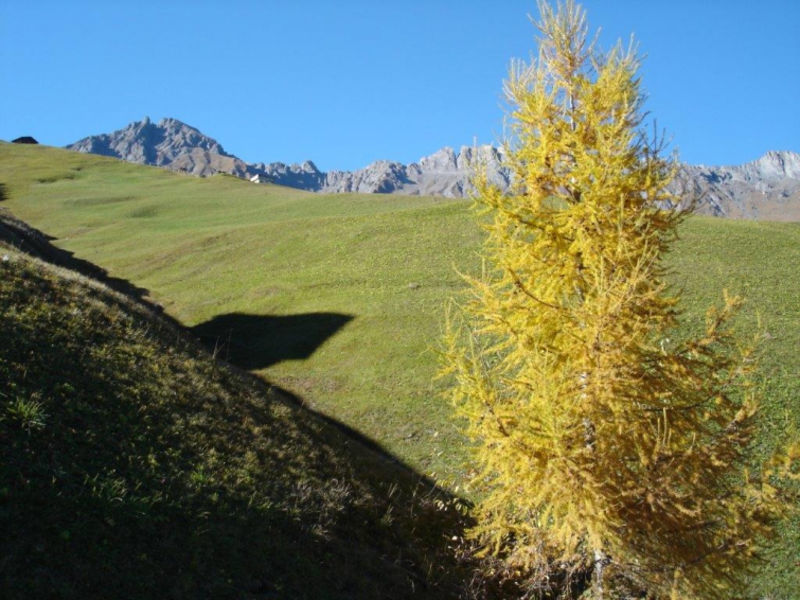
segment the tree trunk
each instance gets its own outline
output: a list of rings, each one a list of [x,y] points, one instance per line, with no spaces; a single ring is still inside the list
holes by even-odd
[[[603,573],[607,560],[605,553],[601,550],[597,549],[594,552],[594,565],[593,582],[592,586],[593,590],[593,597],[596,600],[604,600]]]

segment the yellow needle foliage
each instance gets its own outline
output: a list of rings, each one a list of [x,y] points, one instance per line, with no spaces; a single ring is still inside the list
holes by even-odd
[[[658,145],[641,135],[642,103],[635,52],[619,46],[606,55],[597,55],[588,36],[584,10],[570,2],[555,11],[541,3],[539,58],[513,65],[505,89],[513,107],[507,161],[514,174],[514,189],[507,195],[479,175],[475,182],[487,232],[484,275],[470,279],[474,299],[449,315],[444,371],[453,377],[449,395],[465,418],[468,434],[475,442],[478,470],[473,482],[482,497],[473,533],[485,552],[500,557],[509,572],[527,580],[528,590],[552,595],[557,587],[567,596],[581,578],[595,596],[621,597],[622,589],[646,591],[652,598],[727,598],[750,562],[758,541],[785,509],[769,480],[770,470],[748,475],[744,466],[757,406],[749,376],[753,365],[750,349],[737,343],[727,324],[740,301],[726,296],[723,308],[710,310],[705,329],[696,339],[670,341],[677,322],[677,297],[667,289],[662,260],[686,211],[670,208],[680,203],[667,189],[677,165],[660,157]]]

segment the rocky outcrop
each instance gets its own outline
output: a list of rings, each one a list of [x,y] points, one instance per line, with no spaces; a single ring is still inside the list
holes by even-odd
[[[12,139],[12,143],[19,144],[38,144],[38,141],[34,138],[30,136],[23,136]]]
[[[472,191],[471,176],[478,166],[484,169],[490,181],[506,191],[511,187],[511,173],[504,165],[504,149],[487,145],[472,147],[463,146],[457,151],[447,147],[408,165],[394,161],[380,160],[356,171],[320,171],[311,160],[296,165],[279,162],[249,164],[223,150],[222,146],[196,129],[175,119],[163,119],[156,125],[146,118],[114,133],[87,137],[69,146],[73,150],[112,156],[137,163],[160,166],[205,177],[222,171],[257,183],[272,183],[322,193],[371,193],[465,197]],[[714,167],[682,165],[674,189],[682,191],[682,196],[699,198],[698,212],[717,216],[774,220],[800,220],[800,155],[793,152],[769,152],[757,160],[743,165]]]
[[[267,164],[261,163],[251,164],[250,167],[259,178],[260,183],[266,182],[313,191],[321,191],[325,186],[325,173],[320,171],[312,161],[305,161],[304,163],[287,165],[281,162],[275,162]]]

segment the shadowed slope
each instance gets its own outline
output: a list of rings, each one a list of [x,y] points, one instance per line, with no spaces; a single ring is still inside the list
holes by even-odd
[[[19,249],[29,255],[34,256],[54,265],[66,268],[99,282],[112,289],[138,301],[142,301],[148,295],[148,290],[134,285],[127,280],[109,276],[106,270],[88,261],[75,257],[72,252],[56,247],[51,243],[55,238],[49,236],[14,217],[4,208],[0,206],[0,241]],[[0,183],[0,202],[4,199],[2,195],[4,189]]]
[[[253,598],[454,597],[469,572],[453,558],[448,539],[460,535],[463,520],[449,507],[451,500],[409,471],[369,451],[357,442],[257,381],[217,364],[170,323],[153,316],[141,305],[66,271],[58,271],[5,245],[0,280],[0,440],[1,527],[5,538],[0,573],[0,595],[9,598],[57,596],[63,598],[119,597],[160,598]]]

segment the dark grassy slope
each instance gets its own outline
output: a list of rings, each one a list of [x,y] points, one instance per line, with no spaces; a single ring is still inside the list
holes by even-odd
[[[0,316],[0,528],[3,532],[0,591],[2,597],[273,598],[356,598],[455,597],[467,570],[453,560],[449,540],[460,533],[462,523],[455,511],[441,508],[449,500],[406,469],[365,449],[362,444],[284,398],[279,391],[215,362],[181,331],[140,304],[66,270],[52,268],[0,242]]]

